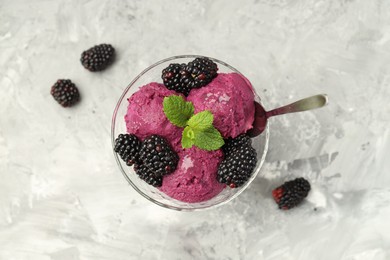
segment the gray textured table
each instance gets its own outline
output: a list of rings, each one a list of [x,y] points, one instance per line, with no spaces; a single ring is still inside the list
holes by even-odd
[[[270,0],[236,1],[39,1],[1,0],[0,8],[0,259],[50,259],[54,260],[115,259],[306,259],[381,260],[390,259],[390,129],[390,14],[390,1],[383,0],[275,1]],[[187,213],[171,211],[152,204],[139,195],[125,182],[112,155],[110,139],[110,121],[116,101],[129,82],[145,67],[161,59],[174,55],[188,53],[206,55],[228,62],[243,72],[253,83],[268,109],[317,93],[328,93],[330,105],[320,110],[275,118],[271,121],[270,149],[260,175],[243,194],[229,204],[210,211]],[[273,187],[297,176],[304,176],[311,181],[313,189],[305,203],[296,209],[286,212],[278,210],[270,194]],[[117,61],[103,73],[90,73],[80,65],[79,58],[82,51],[97,43],[112,43],[118,52]],[[50,86],[59,78],[69,78],[77,84],[83,101],[73,109],[62,109],[49,94]]]

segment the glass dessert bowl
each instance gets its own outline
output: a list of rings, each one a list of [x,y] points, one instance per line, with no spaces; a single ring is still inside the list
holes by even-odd
[[[117,153],[114,152],[115,159],[124,177],[133,188],[144,197],[150,201],[160,206],[176,210],[192,211],[197,210],[215,207],[227,203],[236,197],[246,189],[258,174],[264,162],[268,147],[269,131],[268,125],[260,135],[252,138],[252,147],[256,150],[257,156],[257,163],[249,179],[241,186],[234,188],[227,186],[220,192],[212,198],[199,202],[185,202],[174,199],[159,189],[147,183],[138,176],[132,167],[127,166]],[[203,56],[191,55],[184,55],[171,57],[160,61],[152,65],[139,74],[128,86],[124,91],[119,100],[114,111],[112,122],[111,135],[113,147],[115,146],[115,140],[119,134],[127,133],[127,126],[133,122],[126,122],[124,118],[128,111],[128,99],[143,86],[153,82],[162,83],[161,72],[171,64],[176,63],[180,64],[187,63]],[[218,73],[235,73],[242,75],[239,71],[226,63],[213,58],[208,58],[218,65]],[[260,98],[253,88],[254,96],[254,100],[260,103]]]

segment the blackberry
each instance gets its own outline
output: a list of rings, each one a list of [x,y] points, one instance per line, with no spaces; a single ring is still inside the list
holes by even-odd
[[[217,175],[217,179],[220,183],[224,183],[228,185],[232,188],[238,187],[242,185],[250,178],[255,167],[257,162],[257,154],[255,149],[249,143],[245,143],[244,145],[238,146],[225,155],[225,159],[219,164]]]
[[[197,58],[187,64],[171,64],[166,68],[162,72],[162,77],[164,85],[169,89],[177,92],[182,93],[187,96],[193,88],[199,88],[204,86],[211,82],[217,75],[218,68],[216,63],[205,57]]]
[[[139,139],[133,134],[120,134],[115,141],[114,151],[119,154],[123,161],[125,161],[128,166],[132,166],[134,163],[138,163],[139,162],[138,155],[140,149],[141,143]]]
[[[246,146],[251,145],[251,140],[249,136],[245,134],[241,134],[235,138],[230,138],[226,140],[225,139],[225,144],[222,148],[226,156],[232,152],[237,149],[238,149],[242,146]]]
[[[179,158],[176,152],[173,151],[166,139],[158,135],[151,135],[142,142],[139,154],[139,158],[143,165],[146,167],[157,176],[162,176],[168,174],[172,172],[176,169]]]
[[[162,71],[162,76],[163,82],[167,89],[177,91],[175,92],[183,93],[185,96],[189,96],[188,95],[191,90],[191,89],[188,85],[189,78],[189,74],[185,70],[185,64],[180,64],[174,63],[176,64],[171,64],[166,68]]]
[[[75,84],[70,81],[72,80],[66,79],[59,79],[51,88],[50,92],[53,97],[60,105],[64,107],[68,107],[72,106],[78,102],[80,98],[80,95],[78,89]]]
[[[80,60],[83,66],[90,71],[94,72],[103,70],[114,60],[115,50],[110,44],[99,44],[101,45],[96,45],[93,47],[83,52],[82,52]]]
[[[273,198],[278,205],[279,209],[288,210],[296,206],[301,203],[308,194],[311,188],[309,183],[306,179],[302,178],[297,178],[293,180],[286,182],[282,185],[272,191]]]
[[[189,62],[185,68],[185,70],[189,73],[190,73],[192,79],[188,83],[190,88],[199,88],[204,86],[211,82],[217,75],[217,71],[218,69],[217,64],[208,58],[204,57],[200,58],[197,58],[193,61]]]
[[[162,176],[150,170],[149,168],[142,164],[135,164],[134,167],[134,169],[137,175],[143,180],[150,185],[154,186],[155,187],[160,187],[162,184]]]

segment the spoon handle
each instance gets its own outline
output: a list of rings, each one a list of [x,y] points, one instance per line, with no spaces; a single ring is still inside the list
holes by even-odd
[[[325,106],[328,102],[328,98],[326,94],[321,94],[317,95],[302,99],[293,103],[266,112],[266,117],[268,118],[276,115],[280,115],[289,113],[293,113],[298,112],[310,110],[318,108]]]

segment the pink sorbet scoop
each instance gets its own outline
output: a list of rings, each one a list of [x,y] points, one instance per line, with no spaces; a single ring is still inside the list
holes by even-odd
[[[125,116],[126,125],[128,133],[134,134],[142,140],[151,135],[156,134],[165,137],[171,144],[176,151],[181,148],[181,137],[182,129],[174,125],[168,120],[163,111],[163,98],[172,95],[181,95],[174,91],[167,89],[164,85],[157,83],[149,83],[141,88],[128,99],[129,102],[127,114]]]
[[[205,110],[210,110],[214,116],[214,125],[221,133],[224,138],[230,137],[234,138],[252,128],[255,113],[254,98],[254,91],[249,81],[243,76],[237,73],[220,73],[213,81],[206,86],[198,89],[193,89],[186,100],[193,102],[195,109],[195,113]]]
[[[221,150],[211,151],[207,151],[194,147],[178,153],[180,158],[177,170],[171,174],[164,176],[162,186],[160,190],[175,199],[186,202],[193,203],[209,200],[217,195],[224,189],[225,185],[218,182],[217,179],[217,170],[219,164],[223,158],[223,154]]]

